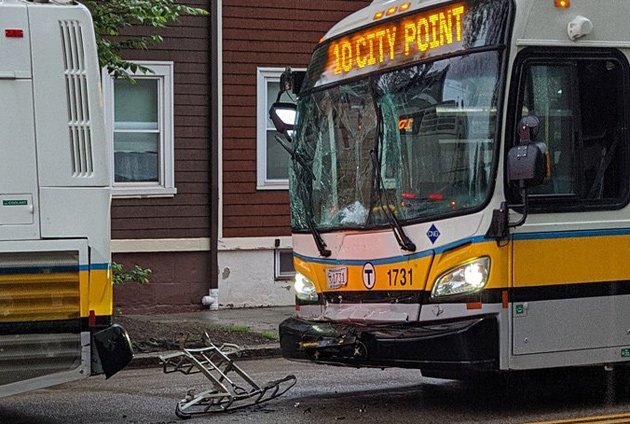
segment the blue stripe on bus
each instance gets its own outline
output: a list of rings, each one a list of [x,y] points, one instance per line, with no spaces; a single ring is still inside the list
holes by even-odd
[[[84,265],[76,266],[78,265],[63,266],[65,265],[57,266],[49,266],[45,265],[39,266],[9,267],[4,268],[0,267],[0,275],[38,274],[44,274],[61,273],[97,270],[108,270],[110,266],[108,263],[101,263],[99,264]]]
[[[528,233],[523,233],[513,234],[513,240],[536,240],[549,239],[572,238],[592,237],[611,236],[619,236],[630,235],[630,228],[623,228],[619,229],[609,229],[587,230],[561,231],[540,232]]]
[[[487,241],[491,241],[483,236],[479,236],[460,240],[459,240],[434,249],[426,250],[407,255],[391,257],[379,259],[340,260],[332,259],[325,259],[306,256],[294,252],[294,256],[306,262],[330,265],[349,265],[362,266],[368,261],[374,265],[383,265],[404,262],[430,256],[434,254],[440,254],[446,251],[471,243],[477,243]]]
[[[97,264],[85,265],[81,265],[80,268],[81,271],[98,270],[107,270],[111,267],[109,263],[99,263]]]

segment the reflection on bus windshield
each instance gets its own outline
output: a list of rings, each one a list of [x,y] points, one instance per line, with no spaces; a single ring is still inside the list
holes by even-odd
[[[292,202],[293,224],[296,229],[307,228],[307,211],[312,211],[314,223],[322,229],[378,226],[387,223],[382,210],[387,204],[400,220],[407,221],[445,215],[459,210],[475,208],[483,203],[488,195],[495,141],[496,94],[499,66],[497,52],[484,52],[418,65],[312,93],[301,100],[296,141],[296,153],[302,156],[312,169],[306,170],[298,163],[294,163],[292,171]],[[376,152],[379,166],[375,167],[371,157]]]

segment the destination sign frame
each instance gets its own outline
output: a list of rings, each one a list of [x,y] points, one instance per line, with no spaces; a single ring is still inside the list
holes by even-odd
[[[396,18],[374,24],[332,39],[319,46],[315,51],[305,79],[304,90],[330,84],[339,81],[392,69],[446,55],[455,54],[472,48],[496,45],[503,41],[510,2],[506,0],[461,0],[440,6],[409,12]]]

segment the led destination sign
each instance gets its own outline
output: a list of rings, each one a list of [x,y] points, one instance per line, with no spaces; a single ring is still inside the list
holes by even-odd
[[[415,63],[448,54],[464,52],[468,49],[495,46],[504,46],[506,42],[508,21],[511,9],[511,0],[457,0],[446,5],[404,14],[395,19],[375,22],[373,25],[323,43],[315,50],[302,86],[303,91],[375,72],[379,72],[411,65]]]
[[[328,62],[326,71],[338,77],[373,71],[380,68],[394,66],[413,60],[418,60],[429,55],[439,55],[463,49],[463,34],[464,30],[463,19],[466,10],[464,4],[456,4],[448,7],[416,14],[391,23],[361,31],[331,43],[328,48]]]

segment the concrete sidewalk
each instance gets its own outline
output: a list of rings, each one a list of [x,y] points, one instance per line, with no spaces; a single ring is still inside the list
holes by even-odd
[[[234,309],[222,309],[215,311],[206,310],[193,312],[152,315],[131,315],[134,319],[173,324],[182,323],[204,323],[224,327],[232,326],[249,328],[252,332],[261,333],[277,333],[279,323],[295,314],[295,306],[277,307],[244,308]],[[271,342],[267,344],[243,347],[238,356],[240,358],[248,358],[280,356],[279,342]],[[167,354],[168,352],[141,353],[135,354],[132,362],[128,367],[134,368],[141,367],[159,366],[159,355]]]

